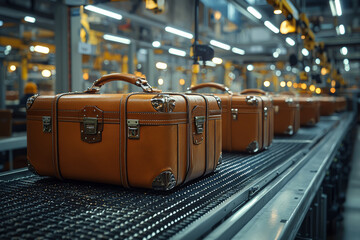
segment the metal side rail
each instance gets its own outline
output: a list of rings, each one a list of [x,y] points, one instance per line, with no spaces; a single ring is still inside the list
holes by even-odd
[[[64,238],[68,239],[91,238],[152,239],[187,238],[198,238],[205,235],[247,202],[251,201],[261,195],[269,184],[277,180],[282,173],[296,164],[304,156],[315,141],[303,143],[287,142],[275,142],[268,150],[253,155],[236,153],[224,153],[223,162],[213,174],[190,182],[169,192],[158,192],[142,189],[126,189],[118,186],[74,181],[60,181],[54,178],[35,176],[24,170],[20,170],[10,173],[0,174],[0,239],[17,238],[48,238],[53,239]],[[338,120],[330,120],[331,124],[320,122],[318,126],[311,129],[312,133],[319,137],[323,137],[324,133],[323,129],[330,129],[337,124]]]
[[[336,128],[332,128],[330,132],[298,162],[269,184],[257,195],[205,237],[205,239],[294,239],[299,228],[309,208],[336,153],[345,135],[348,131],[354,119],[354,113],[347,113],[341,115],[339,123]]]

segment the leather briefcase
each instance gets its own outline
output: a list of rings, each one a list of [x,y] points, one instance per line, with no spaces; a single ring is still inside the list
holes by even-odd
[[[344,97],[336,97],[336,112],[341,112],[346,111],[347,107],[347,99]]]
[[[248,94],[260,96],[262,102],[258,104],[260,104],[263,111],[262,121],[263,129],[263,146],[265,149],[269,147],[272,143],[272,141],[274,137],[274,110],[273,105],[272,98],[266,94],[266,92],[260,89],[245,89],[239,94],[246,95],[250,95]]]
[[[127,187],[150,188],[157,190],[169,190],[176,186],[212,172],[221,160],[221,100],[213,96],[205,96],[197,94],[162,93],[151,88],[145,79],[129,74],[110,74],[102,77],[94,82],[93,86],[83,93],[64,93],[53,96],[33,96],[27,100],[27,130],[28,151],[27,155],[30,169],[41,175],[54,176],[60,179],[71,179],[115,184]],[[142,88],[143,92],[139,92],[127,94],[98,94],[102,85],[115,80],[125,81]]]
[[[188,88],[188,91],[194,91],[205,88],[214,88],[226,92],[226,94],[213,94],[221,99],[222,105],[222,146],[224,151],[234,151],[254,153],[258,152],[264,149],[263,138],[263,114],[264,116],[262,99],[260,97],[251,95],[247,96],[243,95],[235,95],[225,86],[221,84],[208,82],[196,85]]]
[[[296,133],[300,127],[300,106],[298,101],[294,98],[290,96],[272,96],[274,108],[274,135],[292,135]]]
[[[325,96],[327,97],[323,96],[325,97],[318,97],[318,99],[320,103],[320,115],[323,116],[329,116],[336,112],[337,104],[335,97]]]

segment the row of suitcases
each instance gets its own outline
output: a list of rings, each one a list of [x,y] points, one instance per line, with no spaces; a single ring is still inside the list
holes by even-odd
[[[65,93],[54,96],[33,96],[27,100],[27,132],[29,169],[40,175],[53,176],[62,179],[82,180],[114,184],[127,187],[150,188],[156,190],[170,190],[176,186],[213,172],[221,162],[222,150],[255,153],[267,148],[271,145],[274,134],[294,134],[301,125],[315,124],[319,119],[319,101],[309,98],[296,98],[290,95],[278,96],[271,96],[260,90],[254,89],[245,90],[240,94],[234,94],[223,85],[214,83],[199,84],[190,88],[188,93],[163,93],[151,87],[145,79],[129,74],[108,74],[95,81],[86,92]],[[100,88],[111,81],[124,81],[139,87],[143,91],[127,94],[99,94]],[[203,94],[193,93],[198,89],[208,87],[224,90],[225,94]],[[334,103],[325,106],[333,107]]]

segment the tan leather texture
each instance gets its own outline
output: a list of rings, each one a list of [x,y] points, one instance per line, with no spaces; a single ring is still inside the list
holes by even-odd
[[[205,82],[207,83],[202,83],[192,86],[187,89],[190,91],[195,91],[199,89],[206,88],[213,88],[218,89],[222,91],[227,92],[231,94],[232,94],[226,86],[222,84],[211,82]]]
[[[165,93],[158,94],[148,93],[116,94],[89,94],[77,93],[52,96],[38,96],[27,112],[28,146],[28,160],[38,174],[57,177],[61,179],[71,179],[107,183],[121,185],[125,187],[150,188],[163,190],[183,183],[212,172],[217,167],[221,154],[221,110],[214,96],[205,96],[198,94],[187,94]],[[154,97],[175,100],[175,106],[167,106],[172,111],[164,112],[158,112],[151,103]],[[154,187],[165,171],[169,178],[164,189]],[[51,117],[51,132],[44,132],[44,117]],[[101,139],[91,140],[98,135]],[[194,139],[199,140],[196,144]]]
[[[273,96],[274,112],[274,135],[291,135],[295,134],[298,130],[300,126],[300,107],[299,103],[295,98],[288,96]]]
[[[300,107],[300,125],[303,126],[312,126],[316,124],[320,119],[320,104],[318,100],[316,98],[312,97],[299,97],[295,98],[299,101]]]

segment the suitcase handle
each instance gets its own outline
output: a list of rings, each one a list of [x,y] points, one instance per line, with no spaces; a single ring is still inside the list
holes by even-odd
[[[255,94],[266,95],[266,92],[260,89],[247,89],[243,90],[240,94]]]
[[[284,92],[279,93],[282,95],[292,96],[295,96],[295,93],[288,91]]]
[[[230,90],[229,88],[222,84],[210,82],[206,83],[203,83],[192,86],[188,88],[187,87],[187,91],[191,92],[196,90],[209,87],[210,88],[215,88],[223,91],[228,93],[230,95],[234,94]]]
[[[142,88],[144,92],[150,92],[148,93],[156,92],[160,92],[160,90],[156,90],[151,87],[148,83],[146,79],[132,74],[122,73],[111,73],[113,74],[108,74],[103,76],[95,81],[91,87],[84,91],[86,93],[97,93],[99,92],[101,87],[107,83],[114,81],[124,81]]]

